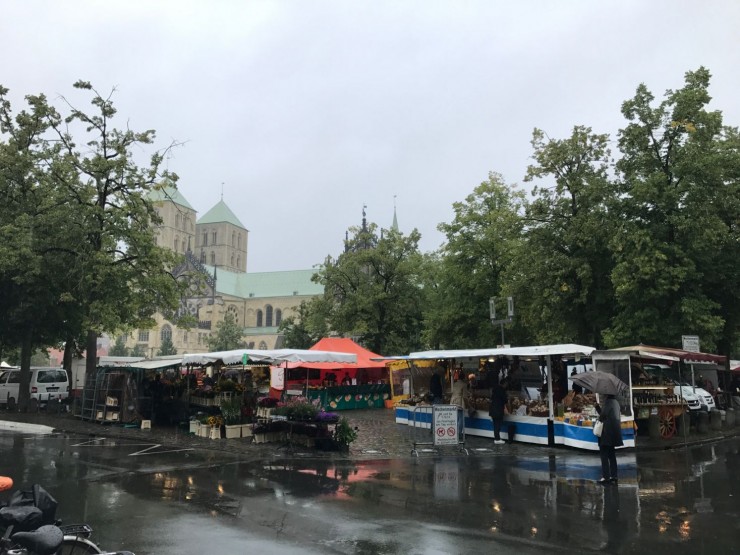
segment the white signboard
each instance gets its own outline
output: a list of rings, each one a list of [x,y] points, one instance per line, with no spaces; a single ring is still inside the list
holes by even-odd
[[[682,335],[682,345],[684,351],[693,352],[700,352],[699,336],[693,335]]]
[[[270,386],[275,389],[280,390],[284,390],[285,378],[285,369],[281,367],[270,367]]]
[[[458,417],[458,409],[457,405],[433,405],[433,415],[432,428],[435,446],[442,445],[457,445],[459,442]]]

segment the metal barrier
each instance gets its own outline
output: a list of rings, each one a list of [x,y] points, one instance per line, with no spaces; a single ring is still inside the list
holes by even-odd
[[[418,457],[418,451],[417,446],[429,446],[435,450],[440,447],[456,447],[459,452],[463,452],[468,455],[468,451],[465,445],[465,411],[456,405],[431,405],[431,413],[418,410],[430,408],[430,406],[416,406],[410,411],[411,429],[413,447],[411,454]],[[432,441],[418,441],[418,433],[417,428],[425,428],[428,414],[430,418],[429,427]],[[419,414],[424,414],[423,422],[418,418]]]

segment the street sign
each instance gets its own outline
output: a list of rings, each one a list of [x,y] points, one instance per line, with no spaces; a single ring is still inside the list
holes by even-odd
[[[684,351],[693,352],[701,352],[700,347],[699,336],[693,335],[682,335],[682,345]]]
[[[458,417],[458,412],[459,408],[455,405],[433,405],[433,414],[432,429],[435,446],[440,445],[457,445],[459,442]]]
[[[496,297],[493,297],[489,299],[489,308],[490,318],[493,322],[496,318],[495,299],[495,298]]]

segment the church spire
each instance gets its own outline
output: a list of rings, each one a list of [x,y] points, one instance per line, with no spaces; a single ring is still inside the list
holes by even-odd
[[[399,229],[396,211],[396,195],[394,195],[394,204],[393,221],[391,226],[391,230],[395,232],[399,232]]]

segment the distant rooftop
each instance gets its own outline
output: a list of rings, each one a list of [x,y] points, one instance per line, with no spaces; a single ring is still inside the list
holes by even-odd
[[[207,213],[197,220],[197,224],[231,223],[231,224],[246,230],[246,228],[226,204],[222,199],[217,204],[210,209]]]
[[[314,269],[286,271],[246,273],[240,272],[233,272],[219,267],[216,272],[216,289],[218,293],[244,298],[286,297],[293,296],[313,296],[323,294],[324,290],[323,285],[311,282],[311,277],[316,273]],[[212,275],[214,274],[214,266],[205,265],[208,272]]]
[[[191,210],[195,210],[180,192],[174,187],[168,185],[160,188],[154,189],[147,195],[148,199],[154,202],[158,202],[171,201],[175,203]]]

